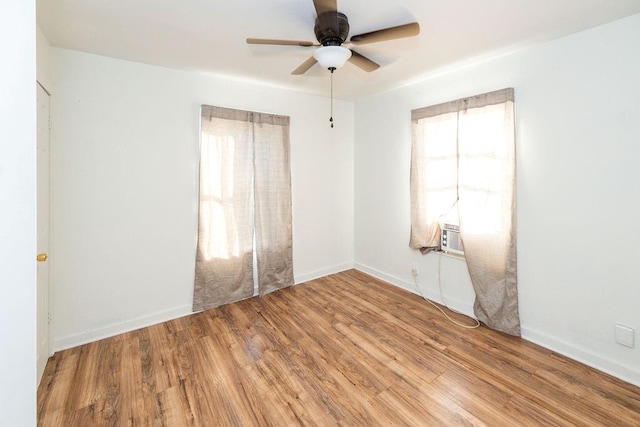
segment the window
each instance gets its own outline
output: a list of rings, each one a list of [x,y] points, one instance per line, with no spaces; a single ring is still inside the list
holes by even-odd
[[[247,204],[241,207],[248,210],[251,194],[252,168],[245,166],[250,159],[243,158],[245,165],[240,166],[235,158],[236,144],[243,144],[231,133],[222,134],[220,128],[217,133],[208,129],[202,132],[201,141],[200,200],[202,236],[207,236],[202,243],[202,257],[207,261],[215,258],[220,259],[227,259],[240,256],[240,241],[246,242],[248,237],[252,238],[253,227],[248,223],[246,236],[242,236],[237,217],[234,213],[241,209],[238,205]],[[234,185],[234,177],[236,173],[234,166],[242,167],[244,175],[242,185]],[[245,150],[241,155],[248,156],[250,152]],[[252,250],[244,246],[243,252]]]
[[[292,254],[290,158],[289,153],[289,117],[244,111],[203,105],[201,109],[201,130],[199,222],[194,291],[194,312],[254,296],[254,258],[257,264],[257,283],[260,296],[293,284]]]
[[[461,236],[468,268],[476,294],[475,313],[479,320],[498,330],[516,335],[520,333],[517,305],[515,159],[514,90],[510,88],[412,111],[411,204],[411,229],[410,246],[425,253],[439,249],[442,218],[454,216],[459,221]]]

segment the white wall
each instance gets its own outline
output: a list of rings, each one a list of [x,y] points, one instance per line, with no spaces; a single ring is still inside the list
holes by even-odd
[[[36,126],[35,1],[9,0],[0,2],[0,51],[3,55],[0,70],[0,158],[0,376],[0,426],[24,426],[35,425],[36,415],[36,277],[35,257],[36,253]]]
[[[287,115],[291,116],[291,133],[294,269],[297,282],[353,267],[353,103],[335,101],[335,129],[328,127],[329,99],[193,73],[172,70],[53,48],[51,54],[53,87],[52,108],[52,276],[54,291],[54,348],[59,349],[189,313],[191,309],[197,224],[197,186],[199,107],[207,104]]]
[[[640,172],[640,108],[636,100],[640,99],[640,15],[635,16],[512,54],[436,74],[419,83],[356,102],[355,231],[355,266],[412,290],[411,263],[418,263],[421,292],[439,300],[437,280],[437,254],[423,257],[408,248],[410,222],[409,207],[410,110],[506,87],[515,87],[517,118],[518,237],[520,310],[524,337],[640,385],[640,309],[640,266],[635,238],[640,235]],[[464,263],[443,258],[443,283],[445,299],[469,310],[474,299]],[[633,350],[614,343],[614,326],[617,322],[636,329],[636,346]]]
[[[408,248],[410,109],[510,86],[516,89],[518,156],[519,279],[521,314],[524,337],[640,385],[639,350],[622,347],[614,343],[613,327],[616,322],[640,329],[640,289],[635,282],[640,272],[631,238],[620,241],[615,252],[604,249],[621,235],[638,236],[637,166],[640,159],[638,109],[633,103],[640,93],[636,75],[640,75],[640,15],[519,52],[433,75],[419,83],[351,104],[336,101],[337,128],[327,127],[328,99],[293,92],[52,48],[53,96],[52,101],[53,245],[51,249],[54,287],[54,347],[59,349],[190,312],[196,223],[197,126],[200,103],[291,115],[294,222],[294,269],[297,282],[351,267],[355,255],[356,267],[412,290],[411,263],[418,264],[420,291],[439,301],[438,268],[445,299],[452,306],[469,312],[474,297],[463,262],[434,255],[423,257]],[[557,229],[563,229],[563,239],[552,240]]]

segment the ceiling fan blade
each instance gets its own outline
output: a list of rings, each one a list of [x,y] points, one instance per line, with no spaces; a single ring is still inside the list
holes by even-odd
[[[420,28],[419,23],[416,22],[366,33],[353,36],[350,40],[353,44],[358,45],[373,43],[408,37],[415,36],[420,33]]]
[[[352,54],[353,55],[349,58],[349,62],[368,72],[374,71],[380,67],[380,65],[364,56],[360,54],[353,50],[351,50]]]
[[[337,0],[313,0],[314,5],[318,16],[325,12],[332,11],[337,11]]]
[[[246,41],[248,44],[271,45],[278,45],[297,46],[310,47],[310,46],[319,45],[313,42],[305,41],[285,40],[271,39],[247,38]]]
[[[299,75],[303,74],[316,64],[317,60],[312,56],[309,58],[294,70],[290,73],[293,75]]]

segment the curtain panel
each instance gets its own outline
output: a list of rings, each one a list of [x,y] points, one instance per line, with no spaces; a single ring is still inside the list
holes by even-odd
[[[460,226],[465,259],[476,295],[474,312],[478,319],[491,328],[516,336],[520,336],[517,285],[515,147],[514,90],[510,88],[412,111],[413,138],[411,164],[411,229],[410,246],[423,252],[440,249],[440,222],[455,207]]]
[[[249,298],[254,295],[254,254],[257,261],[257,281],[259,294],[263,295],[293,284],[291,191],[289,141],[289,117],[205,105],[201,106],[201,146],[199,184],[199,218],[196,257],[193,310],[198,311]]]
[[[289,137],[288,116],[286,126],[270,123],[255,124],[254,142],[255,232],[259,292],[261,296],[293,284],[292,239],[292,214]]]

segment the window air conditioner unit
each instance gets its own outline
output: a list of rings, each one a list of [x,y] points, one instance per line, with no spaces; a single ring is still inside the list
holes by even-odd
[[[460,255],[464,255],[464,252],[461,238],[460,237],[460,225],[446,224],[445,222],[442,226],[441,241],[441,247],[444,252]]]

